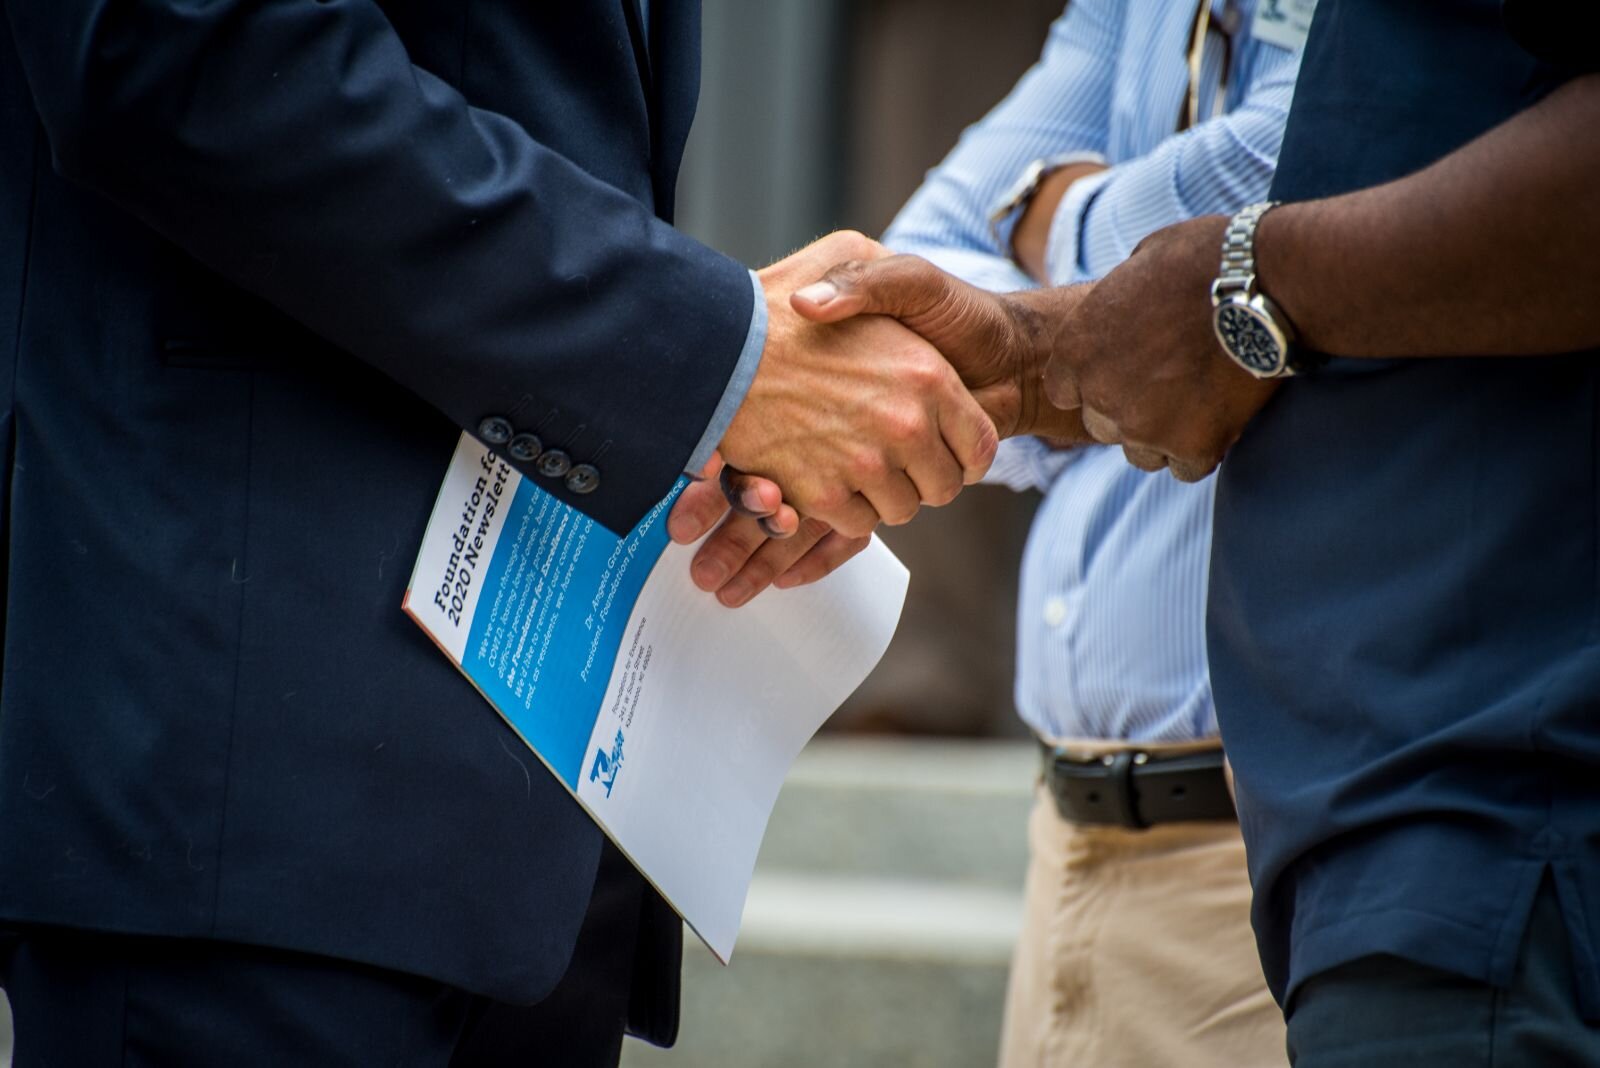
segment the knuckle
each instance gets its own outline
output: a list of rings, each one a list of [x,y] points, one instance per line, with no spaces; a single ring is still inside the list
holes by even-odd
[[[848,537],[859,538],[868,536],[880,520],[879,516],[869,508],[851,509],[848,514],[842,515],[834,528]]]
[[[740,517],[723,525],[714,539],[708,543],[708,548],[714,546],[720,551],[727,554],[737,554],[742,557],[752,551],[763,539],[758,522],[744,517]]]
[[[730,571],[735,568],[748,557],[750,549],[741,537],[725,528],[702,545],[701,556],[720,564]]]
[[[837,484],[830,484],[817,489],[811,496],[811,511],[826,514],[837,513],[844,508],[850,499],[852,492],[845,487]]]
[[[801,586],[808,585],[817,581],[828,573],[830,568],[816,557],[808,557],[797,563],[786,572],[784,576],[792,585]]]
[[[881,451],[873,449],[860,449],[853,452],[848,461],[848,471],[857,485],[870,485],[875,484],[887,476],[889,469],[887,459]],[[888,436],[894,438],[895,434],[892,428],[888,431]]]
[[[1083,424],[1090,437],[1100,444],[1114,444],[1122,441],[1122,436],[1116,423],[1109,416],[1086,406],[1083,410]]]
[[[857,261],[878,259],[884,252],[880,243],[859,230],[847,229],[838,232],[839,251],[842,257]]]
[[[848,530],[851,536],[856,537],[863,537],[875,524],[862,520],[851,520],[841,524],[841,529]]]
[[[885,525],[898,526],[908,524],[918,513],[919,505],[910,505],[898,508],[884,515]]]
[[[867,273],[868,265],[866,261],[859,259],[852,259],[836,264],[825,273],[826,279],[842,289],[849,289],[857,287],[862,281]]]
[[[715,499],[697,500],[685,509],[684,516],[702,531],[708,528],[729,511],[728,507],[719,494]]]
[[[920,411],[902,408],[889,412],[884,421],[884,435],[889,444],[896,446],[909,446],[918,442],[927,434],[927,420]]]
[[[975,458],[986,470],[994,460],[999,447],[1000,441],[998,431],[992,422],[985,419],[979,427],[975,449]]]
[[[769,585],[776,576],[777,570],[770,561],[758,557],[747,564],[741,573],[741,577],[755,589],[760,590]]]
[[[901,430],[915,439],[938,435],[939,431],[937,409],[933,404],[908,401],[900,405],[895,413],[895,419]],[[964,390],[960,396],[966,397]]]
[[[966,448],[957,450],[955,458],[963,469],[963,476],[966,481],[982,476],[991,466],[998,451],[999,441],[998,434],[993,425],[985,420],[976,430],[970,443]]]
[[[843,250],[851,249],[856,250],[853,255],[859,256],[862,250],[871,245],[872,241],[862,231],[852,228],[845,228],[835,232],[833,240]]]
[[[709,545],[696,555],[694,563],[697,573],[708,567],[716,568],[716,574],[727,575],[736,571],[743,558],[726,552],[713,550]]]
[[[963,484],[958,480],[953,481],[942,481],[937,485],[931,488],[924,502],[938,508],[952,503],[959,494]]]
[[[908,385],[921,394],[931,393],[947,386],[953,386],[948,374],[948,366],[937,354],[918,344],[912,351],[912,356],[901,376]]]
[[[1165,465],[1164,459],[1147,449],[1129,445],[1124,445],[1123,450],[1126,460],[1137,469],[1147,472],[1159,471]]]
[[[1047,399],[1055,408],[1067,409],[1077,407],[1080,402],[1075,384],[1069,376],[1060,372],[1047,371],[1043,380],[1044,393]]]
[[[798,533],[800,540],[813,545],[827,535],[831,528],[824,522],[813,517],[804,517],[801,522]]]
[[[826,553],[818,563],[819,577],[830,573],[866,549],[871,543],[871,537],[846,538],[842,536],[829,546]]]

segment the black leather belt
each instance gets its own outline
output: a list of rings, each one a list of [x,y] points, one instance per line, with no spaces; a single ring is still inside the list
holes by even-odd
[[[1076,823],[1120,826],[1137,829],[1168,822],[1234,820],[1238,819],[1223,771],[1223,755],[1220,749],[1170,756],[1154,756],[1134,748],[1091,758],[1076,756],[1043,742],[1044,778],[1063,819]]]

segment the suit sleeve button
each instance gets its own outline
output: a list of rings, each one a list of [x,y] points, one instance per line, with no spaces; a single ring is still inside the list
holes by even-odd
[[[539,456],[543,449],[542,443],[539,437],[531,433],[518,433],[511,438],[507,448],[507,452],[511,458],[520,462],[532,462]]]
[[[510,440],[513,435],[513,428],[511,423],[502,416],[487,416],[478,424],[478,436],[485,444],[493,446],[503,445]]]
[[[541,475],[552,478],[560,478],[567,474],[572,467],[571,459],[567,453],[557,448],[553,448],[544,452],[538,459],[537,469]]]
[[[566,476],[565,484],[570,491],[576,494],[587,494],[592,492],[598,487],[600,480],[600,474],[597,468],[590,464],[579,464],[571,469]]]

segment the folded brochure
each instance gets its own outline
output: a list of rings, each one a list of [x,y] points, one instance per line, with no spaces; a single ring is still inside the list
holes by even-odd
[[[666,534],[666,515],[688,481],[684,480],[625,537],[619,537],[509,467],[469,434],[461,435],[420,548],[403,607],[724,964],[731,956],[761,840],[780,786],[801,748],[879,661],[897,625],[908,583],[908,571],[879,540],[824,580],[792,591],[769,590],[742,608],[730,610],[693,585],[688,574],[694,548],[672,544]]]

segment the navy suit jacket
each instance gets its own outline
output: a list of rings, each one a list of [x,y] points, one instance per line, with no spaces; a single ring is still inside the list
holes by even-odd
[[[679,235],[664,220],[698,88],[698,3],[655,0],[647,49],[633,0],[0,0],[0,412],[4,413],[5,614],[0,719],[0,920],[231,940],[309,951],[414,972],[510,1001],[536,1001],[562,974],[593,884],[600,834],[399,609],[413,556],[458,432],[498,415],[601,469],[600,488],[582,496],[547,478],[540,482],[619,532],[670,490],[718,404],[750,328],[752,288],[745,268]]]

